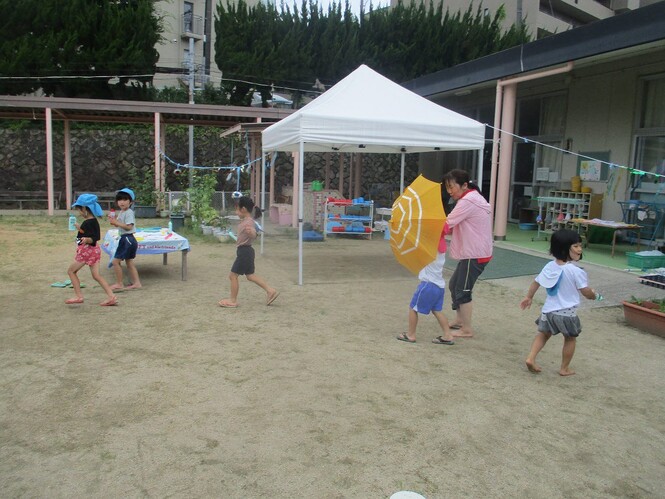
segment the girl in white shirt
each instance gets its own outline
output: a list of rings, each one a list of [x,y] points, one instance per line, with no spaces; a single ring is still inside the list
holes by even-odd
[[[576,312],[580,302],[579,293],[588,299],[602,300],[602,296],[589,287],[586,272],[573,263],[582,259],[582,242],[578,232],[563,229],[554,232],[551,238],[550,253],[556,258],[546,265],[530,286],[526,296],[520,303],[521,310],[531,307],[533,297],[540,286],[546,287],[547,296],[540,315],[536,322],[539,331],[533,341],[526,363],[527,368],[534,373],[538,373],[542,370],[536,363],[536,357],[553,334],[563,333],[564,341],[561,366],[559,373],[562,377],[576,374],[569,366],[575,351],[577,337],[581,331],[581,324]]]

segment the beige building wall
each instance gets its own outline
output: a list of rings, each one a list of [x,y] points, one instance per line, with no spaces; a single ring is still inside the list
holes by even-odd
[[[222,74],[215,62],[215,45],[216,35],[214,27],[214,18],[218,2],[223,1],[225,6],[227,0],[210,0],[211,8],[210,15],[211,27],[209,40],[204,35],[204,29],[206,14],[206,0],[163,0],[156,3],[156,8],[159,15],[163,16],[165,28],[162,42],[157,45],[156,49],[159,53],[158,67],[165,68],[181,69],[187,71],[189,67],[188,56],[191,37],[194,44],[194,52],[195,88],[202,88],[207,81],[218,87],[220,83]],[[158,88],[182,86],[188,87],[189,79],[187,75],[156,73],[153,84]],[[186,2],[193,5],[193,20],[191,31],[187,31],[184,19]],[[210,43],[210,59],[209,72],[206,76],[205,68],[204,47],[206,43]],[[245,0],[250,7],[257,4],[262,0]],[[264,3],[270,3],[270,0],[264,0]]]
[[[564,95],[566,104],[564,133],[561,138],[563,149],[569,144],[570,150],[576,153],[609,152],[609,161],[618,165],[640,168],[635,162],[636,150],[636,137],[642,105],[642,86],[645,78],[657,76],[665,78],[665,49],[660,49],[629,54],[620,59],[614,58],[606,62],[577,61],[572,72],[519,84],[517,93],[518,109],[521,102],[529,99],[554,95]],[[493,124],[492,114],[483,116],[478,114],[479,109],[489,110],[494,108],[495,86],[488,86],[463,96],[450,96],[434,101],[444,106],[485,123]],[[623,215],[619,201],[631,199],[630,175],[627,170],[619,168],[619,177],[615,187],[608,192],[608,181],[592,182],[585,180],[584,185],[591,187],[594,193],[605,195],[601,218],[609,220],[622,220]],[[453,153],[421,154],[421,162],[437,175],[453,167],[471,168],[472,157],[459,157]],[[570,177],[577,174],[578,156],[564,153],[561,157],[560,182],[550,188],[570,188]],[[655,188],[653,183],[647,183],[635,193],[653,193]],[[491,150],[491,140],[486,143],[486,150]],[[536,163],[535,167],[548,166]]]
[[[499,7],[503,5],[506,15],[503,26],[506,30],[519,21],[526,23],[530,33],[534,39],[540,38],[609,17],[663,0],[550,0],[542,2],[538,0],[484,0],[473,2],[474,10],[478,5],[489,15],[494,16]],[[464,11],[468,9],[470,2],[462,0],[443,0],[444,4],[451,12]],[[405,4],[409,2],[424,3],[429,6],[429,0],[402,0]],[[399,0],[391,0],[391,7],[395,7]],[[439,5],[442,0],[434,0],[434,5]]]

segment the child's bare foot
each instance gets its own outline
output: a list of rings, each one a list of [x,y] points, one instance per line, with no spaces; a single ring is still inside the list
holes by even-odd
[[[112,297],[107,299],[99,304],[101,306],[113,306],[117,305],[117,297],[115,296]]]
[[[142,287],[142,285],[140,284],[130,284],[130,285],[125,287],[124,289],[127,290],[132,290],[141,289]]]
[[[456,337],[465,338],[470,338],[474,336],[473,333],[462,328],[456,329],[451,327],[452,330],[453,328],[452,336]]]
[[[572,370],[568,368],[564,369],[561,369],[558,373],[562,376],[568,376],[576,374],[575,371]]]
[[[525,362],[527,367],[530,372],[535,373],[539,373],[543,370],[535,363],[536,362],[529,359],[528,358]]]
[[[275,290],[272,291],[272,292],[268,294],[267,299],[266,305],[271,305],[279,295],[279,291]]]
[[[84,299],[81,297],[75,297],[65,300],[66,305],[67,304],[80,304],[84,303]]]
[[[115,292],[121,292],[125,289],[123,285],[119,284],[114,284],[110,286],[111,290]]]
[[[227,299],[224,299],[220,301],[219,300],[218,304],[220,307],[227,308],[237,308],[238,304]]]

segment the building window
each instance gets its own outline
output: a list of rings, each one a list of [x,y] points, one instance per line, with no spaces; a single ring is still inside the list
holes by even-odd
[[[550,145],[556,148],[561,148],[565,129],[566,103],[566,94],[557,94],[534,98],[526,98],[520,101],[517,117],[517,135],[529,139],[526,142],[515,138],[514,148],[511,189],[511,205],[510,218],[519,221],[521,208],[528,208],[533,204],[532,199],[542,195],[547,195],[548,191],[556,187],[561,176],[562,153],[556,149],[535,144],[535,142]],[[545,168],[557,177],[557,181],[544,181],[537,178],[537,170]]]
[[[635,144],[634,167],[647,172],[665,175],[665,75],[643,79],[640,106],[640,114],[638,122],[638,127],[635,133]],[[658,201],[665,204],[665,193],[661,193],[665,179],[648,176],[633,176],[633,188],[640,193],[639,199]],[[660,194],[659,199],[650,199]]]
[[[193,32],[193,11],[194,7],[192,2],[184,2],[183,11],[183,24],[184,32],[189,33]]]

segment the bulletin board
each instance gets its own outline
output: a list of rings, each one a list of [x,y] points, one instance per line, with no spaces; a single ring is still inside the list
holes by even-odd
[[[579,151],[580,156],[577,157],[577,172],[576,174],[580,176],[582,181],[602,181],[607,182],[609,175],[609,170],[610,152],[612,151],[599,151],[585,152]],[[595,161],[590,159],[594,157]]]

